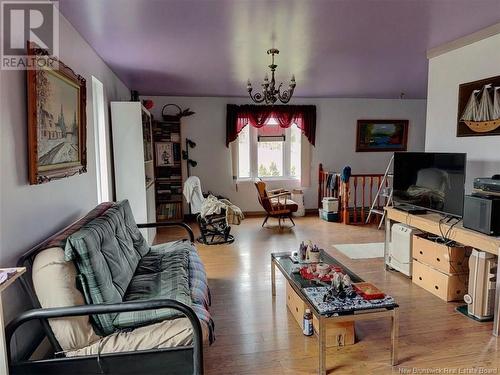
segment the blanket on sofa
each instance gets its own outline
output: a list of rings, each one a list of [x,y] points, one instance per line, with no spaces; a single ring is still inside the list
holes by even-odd
[[[180,251],[178,249],[186,249],[189,253],[189,285],[191,297],[191,307],[199,319],[206,323],[209,329],[209,342],[212,343],[215,341],[215,331],[214,322],[209,311],[209,307],[211,304],[211,299],[210,290],[208,286],[206,272],[203,264],[198,254],[195,246],[186,240],[181,240],[157,245],[151,247],[151,253],[164,253]]]

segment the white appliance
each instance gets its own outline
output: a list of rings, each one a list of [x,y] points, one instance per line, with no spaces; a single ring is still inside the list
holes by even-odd
[[[497,258],[491,254],[473,249],[469,261],[469,273],[468,294],[464,295],[464,300],[468,305],[468,314],[481,319],[489,318],[493,316],[494,312],[496,277]]]
[[[387,265],[392,268],[410,277],[412,274],[412,235],[421,232],[414,228],[400,223],[396,223],[392,225],[391,232],[391,236],[389,246],[389,253],[386,259]]]
[[[138,102],[111,102],[112,137],[114,162],[114,180],[117,200],[128,199],[136,222],[141,223],[151,223],[156,222],[153,150],[152,133],[152,123],[151,114]],[[155,227],[141,230],[149,245],[153,243],[156,233]]]

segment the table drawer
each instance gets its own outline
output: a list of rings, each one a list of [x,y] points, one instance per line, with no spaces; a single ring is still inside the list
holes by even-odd
[[[413,264],[413,271],[412,282],[437,296],[443,300],[450,301],[462,300],[467,290],[467,274],[447,274],[433,268],[414,259]]]
[[[336,323],[331,320],[327,320],[326,323],[327,327],[326,332],[326,347],[350,345],[355,343],[355,337],[354,322],[346,322]],[[286,286],[286,298],[287,306],[294,318],[297,322],[301,330],[303,329],[303,316],[307,306],[298,294],[293,289],[287,281]],[[313,314],[313,325],[315,334],[318,334],[319,323],[316,317]]]
[[[469,248],[462,246],[453,246],[449,247],[445,245],[427,239],[425,235],[420,234],[418,235],[413,235],[412,252],[413,258],[422,263],[427,264],[445,273],[451,274],[466,273],[468,272],[468,254],[470,253]]]
[[[355,343],[355,333],[354,322],[344,322],[336,323],[331,320],[326,320],[326,347],[339,346],[351,345]],[[318,335],[319,325],[318,319],[313,315],[313,325],[315,334]]]
[[[303,317],[305,312],[306,306],[304,302],[293,289],[287,281],[286,286],[286,290],[287,306],[290,311],[302,330],[303,328]]]

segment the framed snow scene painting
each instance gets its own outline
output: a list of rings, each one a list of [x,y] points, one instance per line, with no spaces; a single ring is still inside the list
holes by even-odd
[[[458,104],[457,137],[476,136],[500,135],[500,76],[490,78],[459,85]]]
[[[33,68],[27,70],[28,122],[29,184],[40,184],[53,180],[86,172],[86,83],[84,78],[77,74],[62,62],[47,56],[45,51],[34,44],[28,43],[28,55],[34,59],[35,63]]]

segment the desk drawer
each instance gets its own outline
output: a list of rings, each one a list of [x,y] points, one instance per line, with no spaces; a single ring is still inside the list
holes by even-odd
[[[326,322],[327,326],[326,335],[326,347],[350,345],[355,343],[355,337],[354,322],[346,322],[336,323],[330,320]],[[287,306],[293,316],[297,322],[301,330],[303,329],[303,316],[307,306],[297,293],[293,289],[287,281],[286,286],[286,296]],[[313,325],[315,334],[318,334],[319,323],[316,317],[313,314]]]
[[[453,246],[449,247],[445,245],[434,242],[425,238],[426,234],[413,235],[412,252],[413,258],[422,263],[427,264],[442,272],[450,274],[467,273],[468,271],[468,254],[470,253],[469,248],[461,246]]]
[[[433,268],[414,259],[413,264],[413,271],[412,282],[437,296],[443,300],[450,301],[462,300],[467,290],[467,274],[447,274]]]

